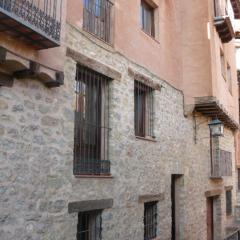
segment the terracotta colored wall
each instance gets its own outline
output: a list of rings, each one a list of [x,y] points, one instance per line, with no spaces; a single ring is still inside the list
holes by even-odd
[[[140,19],[140,0],[123,0],[119,1],[115,1],[114,9],[115,13],[115,21],[114,48],[118,51],[123,54],[131,60],[147,68],[161,78],[169,82],[178,88],[182,88],[181,79],[181,44],[180,37],[181,31],[179,19],[180,19],[180,1],[172,0],[164,1],[156,0],[152,1],[159,6],[158,11],[159,20],[158,29],[159,33],[157,37],[157,40],[152,38],[141,30]],[[69,23],[82,30],[82,0],[68,0],[68,13],[67,18]]]
[[[209,19],[208,14],[209,8],[207,0],[198,1],[194,1],[182,0],[182,12],[181,16],[182,20],[182,28],[185,34],[182,34],[183,54],[183,87],[185,95],[186,104],[194,104],[194,97],[211,96],[212,92],[211,71],[212,64],[210,54],[210,41],[208,38],[208,21]],[[190,9],[192,10],[185,10]]]
[[[182,35],[183,51],[183,83],[186,103],[189,104],[195,103],[193,97],[215,96],[227,111],[234,117],[235,121],[238,121],[238,92],[235,57],[235,47],[234,40],[227,44],[222,44],[213,22],[214,13],[213,8],[213,0],[192,1],[184,0],[182,7],[182,25],[185,33]],[[224,51],[225,58],[231,67],[232,83],[232,93],[229,92],[227,81],[223,78],[221,73],[220,48]],[[187,11],[186,9],[191,9],[191,11]]]
[[[150,37],[141,30],[140,21],[140,0],[123,0],[121,1],[115,1],[114,9],[115,13],[115,23],[114,46],[115,50],[123,54],[130,59],[139,64],[145,67],[173,85],[177,88],[184,90],[186,104],[190,104],[194,103],[194,97],[212,96],[216,96],[220,102],[234,118],[238,122],[237,88],[234,43],[232,42],[223,46],[213,24],[213,0],[194,1],[184,0],[171,0],[167,1],[153,0],[158,6],[159,23],[157,40]],[[67,19],[69,23],[77,28],[81,31],[82,27],[82,15],[83,11],[82,0],[69,0],[68,4]],[[226,58],[231,67],[232,73],[232,95],[228,89],[227,84],[221,75],[220,58],[219,50],[221,45],[224,50]]]
[[[220,102],[235,119],[238,123],[239,118],[238,103],[238,93],[237,72],[236,67],[235,44],[235,39],[226,44],[222,44],[215,27],[213,24],[213,11],[211,11],[209,15],[209,20],[211,24],[211,42],[212,64],[212,76],[213,90],[212,94],[218,98]],[[220,49],[223,50],[226,62],[230,65],[231,69],[232,83],[231,91],[229,91],[227,79],[222,76],[221,70]],[[233,13],[229,12],[230,15],[233,15]],[[210,4],[211,7],[211,1]]]

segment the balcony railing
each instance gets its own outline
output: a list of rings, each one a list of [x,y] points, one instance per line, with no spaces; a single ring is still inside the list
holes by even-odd
[[[0,0],[0,32],[5,32],[13,36],[18,38],[18,40],[22,40],[26,43],[32,45],[37,49],[44,49],[59,46],[60,44],[61,25],[62,19],[62,0]]]
[[[219,0],[214,0],[214,23],[217,31],[222,42],[223,43],[227,43],[231,41],[235,36],[231,18],[228,11],[227,5],[223,6],[224,5],[221,5]]]
[[[240,240],[240,229],[237,230],[227,236],[224,240]]]

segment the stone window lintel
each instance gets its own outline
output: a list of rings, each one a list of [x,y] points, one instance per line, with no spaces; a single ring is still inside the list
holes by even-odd
[[[215,189],[207,191],[205,193],[206,198],[207,197],[213,197],[221,195],[222,191],[222,189]]]
[[[232,190],[233,188],[233,186],[225,186],[225,190],[228,191]]]
[[[158,90],[160,91],[162,87],[162,85],[160,84],[154,83],[151,78],[141,73],[140,73],[134,69],[130,67],[129,66],[128,71],[129,76],[130,76],[136,80],[154,89],[154,90]]]
[[[144,203],[158,201],[163,201],[165,198],[164,193],[159,193],[161,194],[151,195],[140,195],[138,201],[140,203]]]
[[[120,72],[113,68],[106,65],[105,64],[98,61],[85,55],[70,48],[67,48],[67,50],[66,55],[71,58],[78,63],[83,65],[91,69],[96,70],[100,73],[114,80],[121,80],[122,75]]]
[[[68,212],[70,213],[87,212],[85,211],[101,210],[111,208],[112,208],[113,204],[113,199],[104,199],[100,200],[90,200],[75,202],[70,202],[68,205]]]

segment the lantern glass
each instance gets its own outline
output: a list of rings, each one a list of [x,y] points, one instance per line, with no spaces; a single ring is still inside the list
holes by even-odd
[[[210,123],[209,124],[210,132],[212,137],[214,137],[223,136],[224,132],[224,126],[222,122],[220,120],[216,119],[214,120]]]

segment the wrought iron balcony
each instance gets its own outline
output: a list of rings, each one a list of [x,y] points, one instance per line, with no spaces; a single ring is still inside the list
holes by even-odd
[[[240,229],[238,229],[236,230],[230,234],[226,236],[227,237],[223,240],[240,240]]]
[[[227,43],[231,41],[235,36],[233,27],[229,16],[225,15],[227,16],[218,16],[214,18],[214,23],[216,27],[216,29],[218,33],[220,38],[221,38],[222,43]]]
[[[32,46],[37,50],[50,48],[55,47],[60,45],[61,24],[62,8],[62,0],[0,0],[0,32],[3,32],[17,38],[23,41],[27,44]]]
[[[227,5],[223,8],[219,0],[215,0],[214,3],[214,14],[215,12],[214,20],[214,24],[221,40],[223,44],[224,43],[227,43],[231,41],[235,36],[235,33],[233,28],[232,21],[228,13]]]

